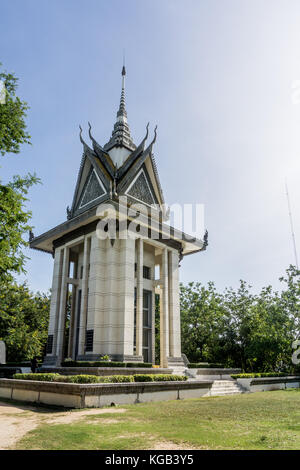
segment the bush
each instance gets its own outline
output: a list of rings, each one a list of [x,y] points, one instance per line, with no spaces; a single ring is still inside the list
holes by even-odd
[[[129,376],[123,375],[117,375],[113,376],[105,377],[105,382],[112,383],[123,383],[134,382],[134,376],[130,375]]]
[[[128,383],[137,382],[170,381],[183,381],[187,380],[187,377],[179,375],[163,374],[147,374],[125,375],[104,376],[86,375],[87,374],[65,376],[55,373],[36,373],[24,374],[18,373],[13,376],[14,379],[43,381],[66,383],[86,384],[93,383]]]
[[[14,380],[15,379],[28,380],[42,381],[53,382],[57,381],[60,376],[59,374],[55,373],[17,373],[13,375]]]
[[[13,379],[44,381],[66,383],[75,383],[79,384],[98,383],[117,383],[134,382],[133,376],[118,375],[114,376],[104,376],[86,375],[87,374],[65,376],[60,374],[48,373],[25,374],[17,373],[19,374],[14,374]]]
[[[157,374],[153,375],[153,381],[186,381],[187,379],[187,377],[182,375],[162,374]]]
[[[155,382],[168,381],[166,382],[173,381],[183,381],[187,380],[187,377],[181,375],[163,374],[137,374],[133,376],[135,382]]]
[[[93,375],[87,375],[84,374],[80,375],[76,375],[66,376],[60,375],[57,379],[58,382],[69,383],[83,384],[94,383],[98,383],[99,381],[97,376]]]
[[[224,368],[224,365],[219,363],[190,363],[186,366],[189,368]]]
[[[134,382],[152,382],[154,380],[152,375],[148,374],[149,375],[143,374],[136,374],[132,377],[134,377]]]
[[[272,377],[282,377],[287,375],[286,373],[280,372],[268,372],[264,373],[249,373],[233,374],[230,376],[234,379],[241,378],[253,378]]]

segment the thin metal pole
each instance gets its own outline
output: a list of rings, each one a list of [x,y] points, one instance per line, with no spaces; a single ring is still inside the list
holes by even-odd
[[[285,179],[286,194],[287,198],[289,215],[290,221],[291,231],[293,244],[295,260],[297,270],[299,269],[298,264],[298,260],[296,244],[294,231],[292,215],[290,201],[287,182]]]

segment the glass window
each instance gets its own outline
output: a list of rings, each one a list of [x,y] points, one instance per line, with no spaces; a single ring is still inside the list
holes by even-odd
[[[147,348],[149,345],[149,330],[145,329],[143,331],[143,347]]]
[[[150,267],[144,266],[143,267],[143,278],[146,279],[151,279],[151,271]]]

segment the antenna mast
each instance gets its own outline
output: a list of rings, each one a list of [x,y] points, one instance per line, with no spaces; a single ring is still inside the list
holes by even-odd
[[[286,193],[287,198],[289,215],[290,221],[291,230],[293,245],[295,260],[297,270],[299,269],[298,264],[298,260],[296,244],[294,231],[292,215],[290,201],[288,189],[287,181],[285,181]]]

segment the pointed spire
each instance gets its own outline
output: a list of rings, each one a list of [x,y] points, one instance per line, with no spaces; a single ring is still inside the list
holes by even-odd
[[[136,147],[131,138],[130,131],[127,121],[127,114],[125,106],[125,78],[126,74],[125,63],[123,63],[122,72],[121,71],[122,78],[122,82],[121,95],[119,109],[117,113],[117,119],[113,130],[112,135],[108,143],[104,146],[104,150],[108,150],[115,146],[123,146],[133,151]]]
[[[122,86],[120,102],[119,110],[117,114],[117,117],[124,116],[127,120],[127,113],[125,107],[125,79],[126,73],[125,64],[123,64],[122,71]]]

